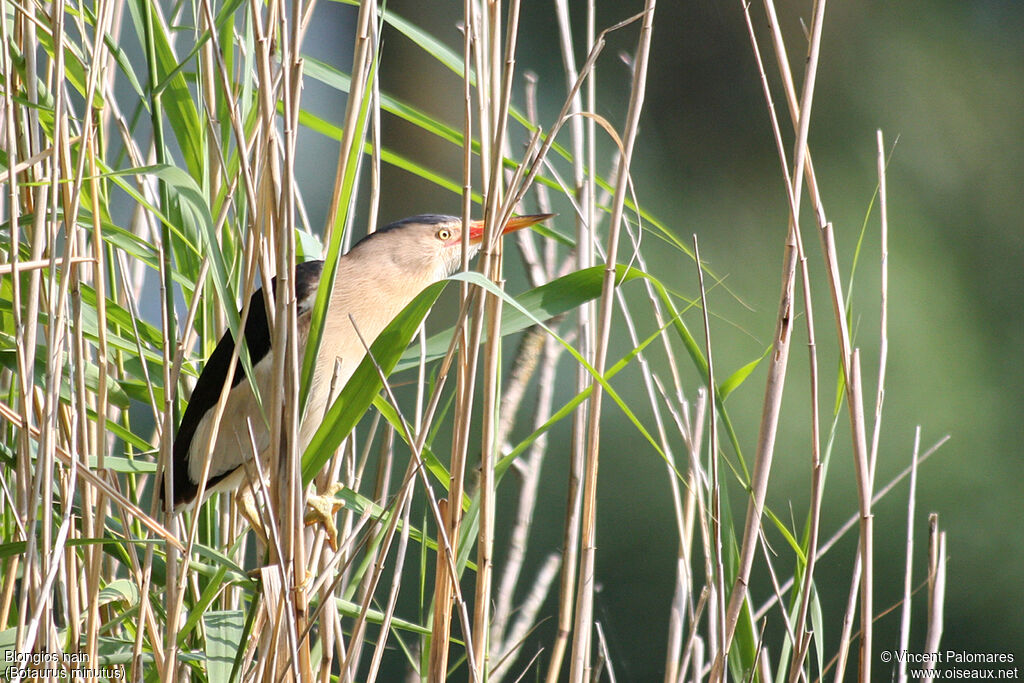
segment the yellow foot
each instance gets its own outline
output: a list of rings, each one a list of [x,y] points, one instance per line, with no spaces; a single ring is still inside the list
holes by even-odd
[[[345,488],[341,483],[335,481],[324,494],[310,494],[307,498],[305,518],[305,525],[321,524],[327,536],[327,540],[334,551],[338,551],[338,534],[335,519],[336,514],[344,505],[344,501],[336,497],[337,493]]]
[[[267,536],[263,526],[257,506],[253,490],[247,483],[236,491],[235,498],[239,512],[249,524],[257,537],[264,547],[269,545]]]

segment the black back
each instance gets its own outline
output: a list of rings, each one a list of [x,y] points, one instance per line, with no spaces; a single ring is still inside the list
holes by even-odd
[[[196,430],[206,413],[216,406],[226,378],[235,343],[229,329],[221,339],[207,361],[194,388],[178,429],[173,446],[173,482],[172,501],[175,506],[192,500],[198,492],[199,483],[189,477],[189,453]],[[244,332],[244,338],[252,365],[258,364],[272,349],[264,293],[261,287],[252,295]],[[295,273],[295,287],[300,313],[311,308],[312,304],[301,305],[314,294],[323,268],[323,261],[310,261],[296,265]],[[246,379],[244,368],[237,362],[230,386],[234,387]],[[231,473],[230,471],[210,478],[206,486],[212,486]],[[272,280],[273,291],[277,294],[277,277]]]

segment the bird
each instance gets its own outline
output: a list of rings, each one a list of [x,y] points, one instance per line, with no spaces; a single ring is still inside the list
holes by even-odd
[[[365,236],[339,259],[305,411],[299,429],[299,452],[308,446],[335,393],[340,392],[365,355],[364,338],[368,344],[426,287],[455,273],[461,266],[463,221],[460,217],[438,214],[421,214],[397,221]],[[271,454],[269,429],[261,415],[258,400],[240,363],[236,363],[222,419],[212,448],[214,413],[227,377],[235,342],[228,329],[207,360],[193,388],[175,436],[172,452],[173,472],[169,497],[175,515],[195,504],[205,470],[205,498],[215,492],[237,490],[255,471],[250,462],[255,451],[265,463]],[[243,334],[260,396],[270,396],[272,376],[271,337],[262,287],[252,295]],[[312,311],[324,263],[318,260],[296,264],[294,277],[297,312],[298,348],[303,350],[310,327]],[[513,217],[500,229],[503,235],[550,219],[554,214],[538,214]],[[484,221],[476,220],[468,223],[469,258],[479,251],[484,233]],[[243,502],[243,511],[253,529],[263,538],[251,499]],[[324,521],[332,544],[336,546],[332,517]],[[270,284],[276,293],[277,277]]]

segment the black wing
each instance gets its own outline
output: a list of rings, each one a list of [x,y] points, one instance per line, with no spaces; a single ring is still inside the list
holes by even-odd
[[[193,390],[176,435],[173,447],[173,489],[172,502],[174,506],[191,501],[198,493],[199,483],[189,477],[189,454],[196,429],[209,410],[216,406],[226,378],[235,343],[229,329],[225,333],[208,359]],[[244,337],[252,365],[258,364],[272,349],[263,288],[259,288],[251,297]],[[323,265],[323,261],[309,261],[296,266],[295,288],[300,312],[312,308],[312,297],[315,293]],[[245,371],[241,364],[237,362],[230,386],[235,387],[245,379]],[[210,478],[207,486],[212,486],[231,473],[230,471]],[[277,288],[277,277],[271,281],[276,294]]]

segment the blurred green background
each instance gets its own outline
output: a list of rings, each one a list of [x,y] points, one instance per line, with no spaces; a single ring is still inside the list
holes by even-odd
[[[1024,323],[1021,273],[1024,262],[1024,2],[961,1],[829,3],[809,139],[828,217],[835,224],[840,260],[847,277],[862,224],[869,222],[853,289],[855,343],[863,349],[866,394],[873,405],[878,351],[879,214],[869,209],[877,181],[875,129],[884,132],[889,163],[889,365],[876,489],[909,464],[916,425],[921,425],[923,449],[948,433],[952,438],[919,472],[914,583],[923,581],[928,512],[937,512],[948,535],[949,560],[943,649],[1024,654],[1024,526],[1020,523],[1024,402]],[[696,233],[705,259],[727,285],[711,292],[713,351],[721,375],[762,354],[771,338],[788,210],[766,109],[740,3],[705,2],[657,5],[650,78],[633,171],[640,202],[686,241]],[[606,413],[599,507],[598,608],[619,680],[653,681],[663,669],[667,614],[673,586],[675,543],[671,504],[663,463],[610,408]],[[797,328],[769,503],[780,517],[803,523],[806,513],[810,458],[805,333]],[[394,31],[385,32],[381,88],[460,127],[462,82]],[[549,125],[562,102],[564,82],[551,3],[524,3],[518,69],[538,74],[543,124]],[[907,487],[904,483],[876,507],[876,610],[892,606],[902,592]],[[384,168],[381,223],[424,211],[459,213],[459,198],[398,170]],[[599,65],[599,114],[620,126],[628,98],[628,71],[618,52],[633,51],[636,27],[612,35]],[[857,509],[845,413],[841,418],[826,493],[822,535],[826,538]],[[846,599],[855,541],[852,534],[820,562],[827,642],[835,644]],[[384,143],[422,163],[459,178],[462,153],[385,116]],[[547,466],[535,559],[558,547],[566,474],[564,449],[555,440]],[[461,4],[389,0],[388,7],[460,50]],[[349,8],[330,4],[312,30],[310,51],[347,69]],[[835,390],[837,362],[830,305],[821,279],[814,279],[825,424]],[[728,401],[746,454],[753,451],[765,378],[761,369]],[[647,238],[649,268],[669,286],[694,295],[696,275],[691,261]],[[327,197],[336,149],[306,132],[305,197]],[[810,3],[781,2],[778,8],[794,71],[801,74]],[[309,84],[304,105],[337,121],[344,103]],[[877,622],[875,649],[897,648],[898,610]],[[600,3],[599,29],[639,11],[640,3]],[[809,214],[802,219],[812,278],[821,273],[821,252]],[[911,649],[920,652],[925,614],[923,593],[916,597]],[[639,375],[625,372],[614,383],[628,397]],[[764,40],[763,7],[755,2],[751,13]],[[771,79],[777,72],[767,41],[761,45]],[[771,586],[755,581],[755,594],[767,598]],[[582,28],[584,3],[574,3],[575,19]],[[734,492],[733,509],[741,512],[746,501]],[[571,218],[564,213],[557,227],[571,231]],[[326,208],[310,206],[316,225]],[[524,103],[521,77],[513,101]]]

